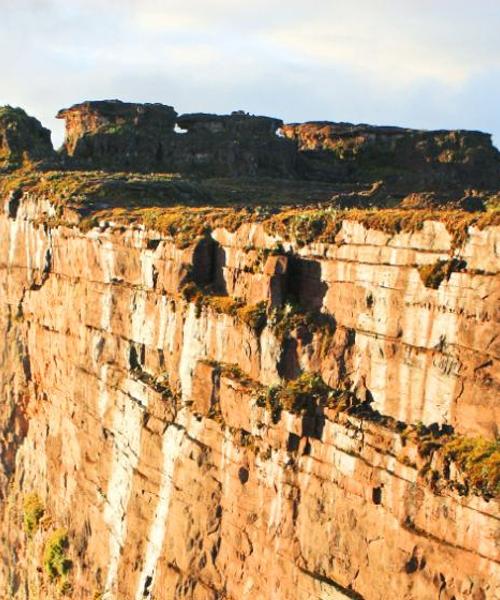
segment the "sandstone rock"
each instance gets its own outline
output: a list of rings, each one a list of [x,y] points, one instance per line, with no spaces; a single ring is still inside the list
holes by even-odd
[[[285,177],[294,175],[295,144],[276,135],[282,124],[281,120],[268,117],[253,116],[240,112],[234,112],[230,115],[192,114],[181,115],[176,123],[187,132],[178,138],[177,142],[179,150],[176,161],[177,169],[183,172],[193,172],[207,176],[258,176]]]
[[[44,128],[38,120],[28,115],[23,109],[6,106],[0,108],[0,170],[22,166],[23,161],[29,161],[36,162],[54,158],[54,153],[50,137],[50,131]]]
[[[7,196],[0,225],[0,589],[15,600],[58,597],[63,589],[74,598],[236,599],[253,598],[289,600],[343,598],[428,600],[434,598],[497,600],[500,590],[498,563],[498,498],[482,479],[495,477],[492,469],[472,480],[461,457],[484,458],[496,442],[500,420],[498,320],[499,226],[476,219],[458,244],[441,214],[426,219],[416,230],[381,230],[341,213],[331,238],[308,242],[249,219],[238,227],[206,227],[187,247],[168,229],[160,231],[133,220],[84,228],[78,211],[69,206],[75,221],[66,221],[57,198],[32,192]],[[68,570],[64,578],[44,568],[43,553],[55,530],[68,536],[61,559]],[[467,264],[432,286],[427,288],[421,270],[452,257]],[[195,117],[190,125],[204,135],[220,121]],[[453,430],[462,446],[450,456],[440,446]],[[43,519],[26,512],[28,494],[43,508]],[[181,216],[198,213],[199,207],[180,206]],[[271,133],[276,123],[261,121],[259,126]],[[196,293],[191,299],[185,285],[192,284]],[[26,532],[26,519],[35,526]]]
[[[159,104],[145,104],[127,103],[116,100],[86,102],[59,111],[56,117],[66,120],[66,134],[63,149],[64,155],[68,157],[69,164],[86,168],[125,170],[164,170],[171,160],[173,131],[177,114],[172,107]]]
[[[362,124],[334,123],[326,121],[284,125],[282,129],[285,137],[296,142],[299,150],[298,169],[303,176],[310,178],[350,179],[384,179],[388,176],[394,180],[401,180],[401,190],[406,189],[414,193],[417,188],[428,189],[434,186],[454,185],[466,183],[483,187],[497,187],[500,175],[500,154],[491,141],[491,136],[477,131],[423,131],[394,127],[379,127]]]

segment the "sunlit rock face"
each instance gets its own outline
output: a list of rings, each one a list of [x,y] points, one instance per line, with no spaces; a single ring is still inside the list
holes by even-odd
[[[302,176],[313,178],[340,178],[356,180],[375,178],[390,178],[398,181],[399,185],[415,191],[433,186],[447,186],[467,183],[478,186],[498,186],[500,155],[492,143],[490,135],[478,131],[446,130],[429,131],[395,127],[386,127],[346,123],[336,123],[325,121],[290,124],[285,125],[282,130],[285,137],[296,142],[299,150],[297,169]]]
[[[417,424],[491,440],[498,436],[498,284],[500,228],[469,228],[466,240],[452,252],[468,265],[431,287],[426,287],[418,268],[448,259],[454,242],[444,223],[426,220],[416,232],[388,233],[345,219],[333,242],[302,244],[282,239],[258,224],[245,223],[235,231],[215,228],[200,246],[179,249],[171,238],[143,227],[103,225],[86,231],[42,218],[52,210],[50,203],[24,196],[14,212],[7,208],[0,217],[0,359],[1,544],[0,587],[10,599],[55,598],[60,592],[77,599],[341,599],[496,599],[500,593],[498,554],[498,500],[468,492],[455,465],[426,457],[406,426]],[[265,399],[270,386],[285,386],[304,373],[318,374],[328,387],[350,395],[347,405],[333,400],[301,410],[285,402],[279,406]],[[185,294],[188,279],[217,291],[217,302],[202,302]],[[55,529],[65,531],[64,563],[54,563],[47,536]],[[44,512],[38,519],[26,507],[26,496],[36,494]],[[243,308],[268,305],[266,320],[251,320]],[[324,319],[318,328],[294,315],[305,309]],[[240,299],[238,311],[225,309],[232,297]],[[35,523],[27,534],[27,517]],[[284,310],[281,321],[272,310]]]
[[[172,107],[160,104],[142,104],[123,102],[115,100],[85,102],[60,111],[56,116],[66,121],[66,134],[63,149],[63,156],[68,164],[81,168],[95,168],[133,170],[162,170],[169,157],[169,140],[172,136],[177,114]]]
[[[370,182],[383,181],[396,193],[405,193],[438,190],[443,194],[452,188],[497,188],[500,184],[500,153],[493,145],[489,134],[473,131],[453,130],[423,131],[404,128],[329,122],[310,122],[286,125],[278,118],[251,115],[239,110],[227,115],[197,113],[180,115],[170,106],[159,104],[143,104],[106,100],[85,102],[60,111],[56,117],[66,120],[66,136],[61,155],[62,164],[68,167],[82,169],[105,169],[117,171],[176,172],[204,177],[256,177],[287,178],[336,182]],[[476,210],[477,206],[472,199],[465,208]]]

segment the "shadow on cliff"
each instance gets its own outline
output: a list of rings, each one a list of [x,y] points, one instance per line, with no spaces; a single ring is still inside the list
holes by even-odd
[[[197,284],[200,288],[209,288],[214,294],[221,295],[227,295],[228,293],[226,282],[224,276],[224,268],[226,264],[226,252],[222,246],[215,240],[208,235],[200,241],[194,249],[190,276],[192,281]]]
[[[321,310],[328,287],[321,277],[321,265],[319,261],[294,257],[289,260],[287,284],[287,296],[291,302],[296,304],[305,312]],[[312,331],[305,325],[301,325],[296,331],[294,337],[287,337],[283,342],[283,348],[278,367],[278,372],[281,377],[288,380],[296,379],[302,371],[299,361],[299,347],[309,345],[313,339]]]

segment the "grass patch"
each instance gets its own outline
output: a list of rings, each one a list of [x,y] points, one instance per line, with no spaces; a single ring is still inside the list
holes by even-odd
[[[350,406],[354,397],[351,393],[345,390],[336,390],[326,385],[320,375],[316,373],[304,373],[294,380],[287,381],[280,385],[272,386],[261,390],[257,397],[257,404],[271,412],[273,423],[278,423],[283,410],[296,414],[307,415],[314,415],[318,407],[331,407],[336,406],[345,401],[345,407]]]
[[[490,225],[500,225],[500,214],[497,201],[486,202],[489,210],[472,212],[443,208],[386,208],[388,201],[387,193],[358,184],[341,184],[262,178],[183,180],[179,174],[108,173],[100,171],[41,171],[28,164],[22,168],[0,177],[0,194],[6,195],[13,190],[48,199],[58,208],[70,207],[80,215],[80,227],[85,231],[102,221],[111,221],[121,225],[140,224],[172,238],[179,247],[186,247],[218,227],[233,231],[246,223],[262,222],[269,233],[302,245],[314,242],[334,243],[344,221],[360,222],[368,229],[379,230],[392,235],[402,232],[418,231],[426,220],[443,222],[451,235],[453,248],[459,248],[468,237],[468,227],[474,226],[480,229]],[[340,196],[348,198],[357,197],[364,208],[337,208],[343,204],[333,199]]]
[[[71,560],[67,557],[67,553],[69,546],[68,532],[64,529],[56,529],[49,537],[46,542],[43,557],[43,565],[44,569],[51,581],[57,582],[60,591],[64,594],[70,592],[71,588],[68,577],[73,565]]]
[[[476,493],[488,498],[500,496],[500,440],[491,441],[479,438],[456,436],[444,444],[442,448],[445,458],[449,461],[454,461],[465,479],[466,484]]]
[[[254,305],[246,305],[237,309],[236,313],[239,320],[246,324],[251,329],[259,333],[266,326],[267,320],[267,304],[264,300]]]
[[[199,316],[203,307],[209,307],[217,313],[229,315],[236,318],[240,321],[259,334],[265,326],[267,321],[267,304],[265,301],[250,305],[241,300],[225,295],[216,295],[207,290],[201,288],[193,282],[188,282],[182,289],[181,293],[185,300],[195,304]]]
[[[39,496],[35,493],[31,493],[24,496],[23,509],[23,522],[24,530],[30,538],[36,531],[45,512],[45,508]]]
[[[466,266],[466,262],[455,258],[447,261],[439,260],[433,264],[420,266],[418,269],[421,279],[425,286],[434,289],[438,289],[440,285],[446,278],[447,282],[453,272],[459,272],[465,270]]]
[[[289,240],[295,240],[303,244],[315,242],[333,243],[342,226],[342,221],[352,221],[361,223],[368,229],[378,230],[393,235],[403,232],[412,233],[422,229],[424,221],[435,221],[444,223],[452,238],[452,248],[458,248],[465,242],[468,236],[468,228],[472,226],[482,229],[488,226],[500,226],[500,212],[496,210],[484,212],[468,212],[460,210],[434,210],[372,209],[360,209],[336,210],[331,208],[313,209],[306,208],[284,211],[272,217],[266,224],[268,231]]]
[[[331,336],[335,332],[336,326],[335,320],[332,315],[317,310],[313,311],[308,311],[298,304],[293,298],[289,298],[289,300],[282,306],[273,310],[268,318],[268,322],[275,336],[282,341],[290,335],[290,333],[300,328],[305,328],[310,333],[315,333],[319,331],[327,336]]]

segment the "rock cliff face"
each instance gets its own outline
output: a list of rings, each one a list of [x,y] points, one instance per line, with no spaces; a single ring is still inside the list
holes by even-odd
[[[283,135],[297,143],[299,152],[298,171],[307,178],[347,179],[360,180],[389,177],[397,180],[399,184],[410,191],[416,191],[418,187],[433,185],[449,186],[467,182],[482,186],[497,186],[500,161],[498,152],[491,143],[491,136],[480,132],[468,131],[421,131],[396,127],[376,127],[368,125],[355,125],[347,123],[311,122],[300,124],[290,124],[283,127]]]
[[[387,179],[393,186],[407,193],[435,188],[448,189],[455,186],[468,186],[497,188],[500,182],[500,154],[493,146],[489,134],[470,131],[422,131],[393,127],[379,127],[344,123],[318,122],[285,125],[278,119],[249,115],[239,110],[230,115],[190,114],[178,116],[172,107],[156,104],[133,104],[113,100],[88,102],[60,111],[57,116],[66,120],[66,138],[63,155],[70,166],[81,168],[105,168],[117,170],[176,171],[207,177],[259,176],[331,181],[371,181]]]
[[[277,136],[276,132],[282,124],[281,120],[265,117],[255,117],[239,112],[224,116],[207,114],[187,114],[179,117],[172,107],[156,104],[134,104],[113,100],[88,102],[60,111],[57,116],[66,120],[66,138],[63,151],[66,163],[77,168],[103,168],[117,170],[163,171],[188,173],[207,176],[289,176],[293,174],[294,164],[294,143]]]
[[[143,104],[127,103],[116,100],[86,102],[58,112],[57,117],[66,120],[66,136],[63,148],[64,155],[74,164],[85,168],[92,167],[123,170],[161,170],[164,165],[165,155],[165,140],[172,136],[177,114],[172,107],[159,104]]]
[[[53,158],[54,154],[50,137],[50,131],[42,127],[38,120],[30,116],[22,109],[6,106],[0,108],[0,171],[21,166],[24,161],[39,161]]]
[[[145,599],[319,599],[494,600],[500,596],[499,501],[500,492],[498,326],[500,224],[497,212],[332,210],[330,204],[286,208],[274,202],[251,209],[215,202],[222,188],[211,188],[211,201],[194,184],[152,176],[22,172],[0,181],[4,209],[0,217],[0,515],[0,586],[6,598]],[[245,119],[236,114],[231,122],[198,115],[180,118],[185,137],[221,133]],[[271,134],[278,123],[262,120],[259,127]]]

